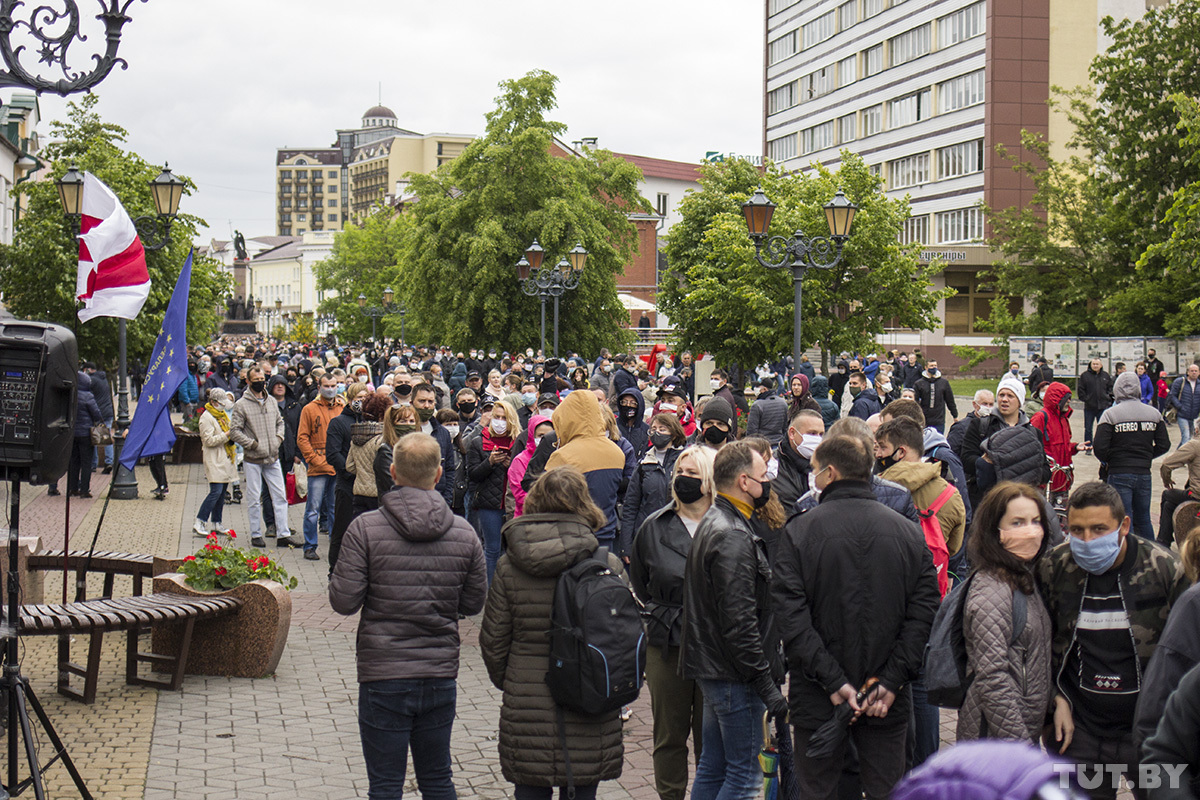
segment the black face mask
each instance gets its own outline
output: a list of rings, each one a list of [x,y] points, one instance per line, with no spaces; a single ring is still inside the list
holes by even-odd
[[[628,407],[622,406],[621,409],[622,416],[627,419],[632,419],[636,417],[637,411],[636,407]]]
[[[468,416],[472,416],[475,412],[478,404],[471,402],[473,403],[459,403],[458,408],[461,415]]]
[[[770,480],[760,481],[759,484],[762,490],[761,494],[757,497],[753,499],[752,504],[755,509],[759,509],[765,506],[770,498],[771,488],[771,484]]]
[[[895,458],[895,450],[890,454],[876,459],[876,472],[880,473],[885,471],[895,464],[899,463],[899,459]]]
[[[649,435],[649,440],[656,449],[663,449],[672,441],[672,437],[671,433],[655,432]]]
[[[703,497],[702,484],[701,479],[683,475],[678,475],[674,480],[674,489],[677,496],[680,501],[685,504],[690,504],[699,500]]]
[[[257,394],[262,393],[266,385],[265,381],[253,381],[248,385],[251,391]]]
[[[729,436],[729,432],[724,431],[715,425],[707,428],[703,431],[703,437],[704,441],[712,445],[716,446],[725,442]]]

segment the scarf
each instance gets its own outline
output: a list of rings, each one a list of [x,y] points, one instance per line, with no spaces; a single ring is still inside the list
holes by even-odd
[[[230,420],[226,411],[222,408],[215,407],[211,402],[205,404],[205,410],[212,415],[219,425],[222,431],[228,434],[230,427]],[[225,453],[232,463],[235,461],[236,453],[236,444],[230,439],[228,439],[224,445]]]

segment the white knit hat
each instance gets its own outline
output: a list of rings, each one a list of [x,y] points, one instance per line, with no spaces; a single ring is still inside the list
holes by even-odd
[[[1020,405],[1024,405],[1026,398],[1026,388],[1022,382],[1015,376],[1008,372],[1000,381],[997,388],[997,396],[1002,389],[1008,389],[1014,393],[1017,397]]]

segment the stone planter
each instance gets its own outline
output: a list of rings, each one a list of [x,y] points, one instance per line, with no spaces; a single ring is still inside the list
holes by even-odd
[[[203,446],[198,431],[194,431],[177,424],[174,429],[177,438],[172,453],[172,464],[203,464]]]
[[[217,592],[198,591],[187,585],[185,575],[169,571],[153,578],[153,592],[195,596],[218,595],[234,596],[242,600],[242,608],[237,614],[196,622],[190,652],[185,670],[186,674],[211,675],[231,677],[259,678],[272,674],[278,666],[289,633],[292,605],[290,593],[283,585],[271,580],[257,580],[228,590]],[[152,635],[152,652],[159,654],[174,654],[179,651],[179,626],[155,626]]]

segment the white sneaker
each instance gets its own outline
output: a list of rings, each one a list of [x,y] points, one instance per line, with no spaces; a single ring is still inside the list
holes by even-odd
[[[197,518],[193,527],[193,531],[195,536],[203,538],[207,538],[209,534],[208,526],[206,521]]]

